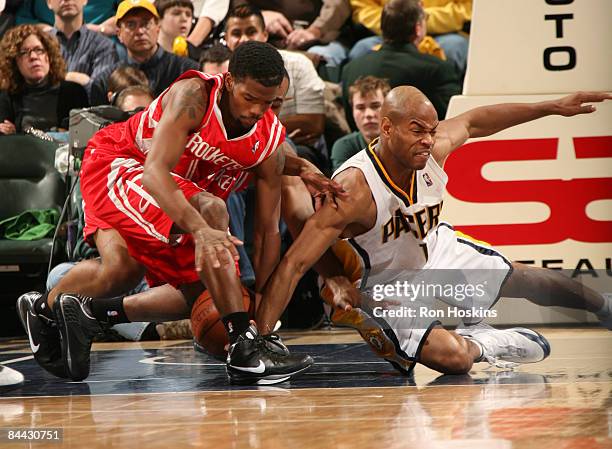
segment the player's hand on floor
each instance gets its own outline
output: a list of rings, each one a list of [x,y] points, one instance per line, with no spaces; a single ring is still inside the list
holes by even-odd
[[[578,92],[556,100],[556,105],[558,109],[558,114],[564,116],[568,117],[580,114],[591,113],[595,111],[596,107],[587,103],[601,102],[612,99],[612,94],[605,92]]]
[[[215,268],[227,268],[240,259],[235,245],[242,245],[243,242],[226,232],[210,228],[201,228],[192,233],[195,244],[195,255],[196,271],[202,271],[204,265],[209,265]]]

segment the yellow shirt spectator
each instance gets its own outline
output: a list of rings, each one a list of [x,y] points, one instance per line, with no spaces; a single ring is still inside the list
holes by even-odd
[[[472,6],[472,0],[423,0],[424,8],[427,14],[427,27],[429,34],[441,34],[458,31],[462,30],[465,22],[471,20]],[[350,0],[353,22],[361,24],[379,36],[381,33],[381,17],[382,9],[388,0]]]

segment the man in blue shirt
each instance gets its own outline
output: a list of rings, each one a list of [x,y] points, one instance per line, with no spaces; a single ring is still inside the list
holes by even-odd
[[[121,61],[114,67],[107,68],[94,78],[91,93],[91,105],[107,104],[108,77],[117,66],[126,64],[137,67],[145,73],[149,80],[151,89],[156,97],[185,71],[192,69],[199,70],[198,63],[190,59],[177,56],[162,49],[157,43],[160,30],[159,15],[154,5],[147,0],[124,0],[118,7],[116,16],[119,40],[127,48],[127,56],[125,60]]]
[[[90,30],[84,25],[83,12],[86,0],[75,0],[71,2],[63,2],[59,0],[48,0],[49,8],[54,12],[55,21],[51,33],[58,39],[67,68],[66,80],[78,83],[85,87],[89,94],[91,89],[92,79],[96,78],[101,72],[115,65],[118,59],[113,42],[101,34]]]

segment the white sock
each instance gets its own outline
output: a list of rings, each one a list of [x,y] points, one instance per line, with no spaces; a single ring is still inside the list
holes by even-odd
[[[484,349],[481,343],[475,339],[473,338],[468,337],[464,337],[465,339],[470,341],[474,343],[479,349],[479,352],[480,350],[478,357],[473,361],[475,362],[479,362],[483,360],[484,353]]]

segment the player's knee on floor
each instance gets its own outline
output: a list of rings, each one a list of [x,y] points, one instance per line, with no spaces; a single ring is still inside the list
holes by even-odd
[[[465,374],[469,372],[473,364],[473,360],[471,360],[470,356],[467,350],[463,349],[458,352],[451,354],[447,354],[443,360],[441,372],[448,374]]]
[[[428,338],[428,340],[421,353],[420,362],[425,365],[442,373],[449,374],[463,374],[468,373],[473,364],[473,357],[470,355],[468,347],[464,340],[459,340],[453,336],[448,332],[442,330],[441,332],[432,332]]]

